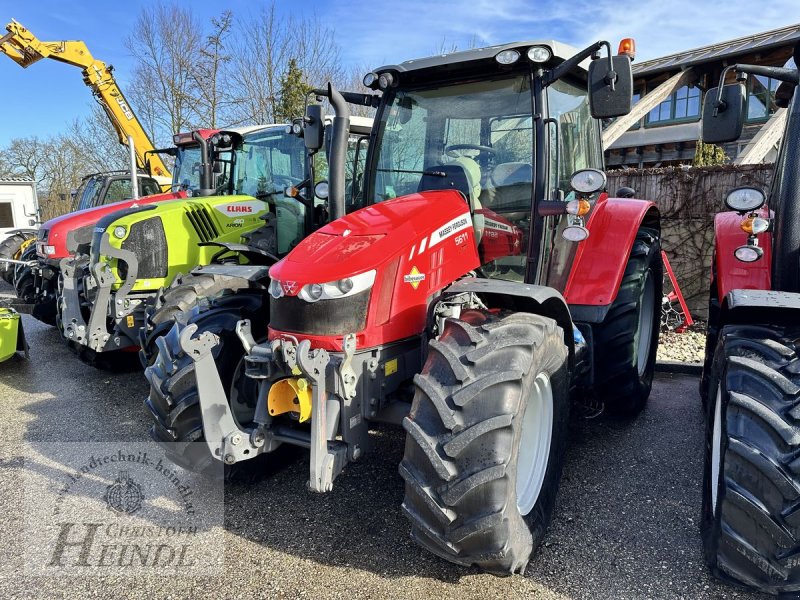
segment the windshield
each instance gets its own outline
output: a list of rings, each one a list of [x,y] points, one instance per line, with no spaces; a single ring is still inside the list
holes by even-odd
[[[282,193],[285,188],[300,183],[304,178],[305,145],[302,139],[294,135],[286,133],[282,128],[273,128],[245,136],[240,147],[235,150],[235,188],[237,193],[253,196]]]
[[[174,192],[190,190],[195,191],[199,189],[200,185],[201,159],[201,152],[199,144],[192,146],[178,146],[173,177],[172,191]]]
[[[424,190],[455,188],[462,193],[472,209],[476,237],[485,275],[517,279],[524,278],[525,261],[524,252],[529,234],[532,191],[533,142],[532,101],[529,74],[516,74],[500,79],[410,91],[399,90],[384,113],[375,173],[374,201],[381,201]]]

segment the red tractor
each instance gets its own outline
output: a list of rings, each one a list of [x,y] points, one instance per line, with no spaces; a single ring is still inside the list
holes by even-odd
[[[147,404],[155,420],[152,432],[175,462],[200,471],[215,459],[229,465],[269,454],[283,444],[310,448],[310,490],[326,493],[347,463],[363,458],[373,446],[370,426],[378,421],[402,425],[408,433],[405,454],[399,469],[407,487],[402,509],[410,520],[415,541],[448,561],[497,573],[521,573],[543,536],[551,516],[562,467],[570,405],[584,396],[603,402],[608,410],[631,415],[642,409],[651,389],[658,335],[661,292],[660,219],[653,202],[613,198],[606,193],[599,119],[627,114],[631,106],[631,56],[600,56],[604,41],[579,51],[554,41],[506,44],[385,66],[366,75],[363,83],[380,94],[341,94],[329,86],[325,93],[335,110],[328,188],[329,211],[337,219],[308,236],[269,271],[269,330],[256,330],[244,319],[218,335],[180,321],[160,343],[160,354],[146,372],[152,388]],[[345,205],[344,171],[350,102],[378,108],[366,159],[363,208]]]
[[[794,50],[794,64],[788,68],[733,64],[723,72],[719,87],[708,91],[703,110],[703,140],[712,143],[732,141],[741,135],[745,112],[744,85],[739,82],[749,75],[769,77],[782,82],[777,91],[777,103],[789,112],[770,191],[745,187],[732,190],[724,201],[729,210],[715,217],[715,256],[713,264],[706,356],[701,391],[706,407],[707,427],[703,492],[702,531],[707,562],[716,576],[772,594],[789,594],[795,598],[800,591],[800,376],[800,156],[800,95],[795,90],[800,80],[800,44]],[[737,84],[723,85],[729,71],[737,73]]]

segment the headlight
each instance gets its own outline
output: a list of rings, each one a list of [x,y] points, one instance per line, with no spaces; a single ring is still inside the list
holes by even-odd
[[[372,270],[355,276],[321,284],[314,283],[303,286],[298,295],[302,299],[308,302],[315,302],[321,300],[327,300],[343,298],[354,295],[369,289],[373,286],[376,275],[376,270]]]
[[[552,54],[548,47],[540,46],[532,46],[527,50],[527,55],[530,60],[535,63],[544,63],[550,60]]]
[[[518,51],[512,49],[508,49],[500,52],[495,56],[495,60],[500,64],[505,65],[509,65],[515,63],[519,59],[520,55]]]
[[[747,245],[737,248],[734,252],[735,257],[740,261],[748,263],[754,262],[760,259],[763,255],[763,249],[758,246]]]
[[[123,226],[116,226],[113,230],[113,236],[119,239],[123,239],[126,235],[127,231],[125,227]]]
[[[49,256],[50,255],[55,254],[56,251],[55,246],[49,245],[45,245],[44,244],[43,249],[44,254]]]
[[[728,194],[725,200],[726,206],[730,209],[742,213],[756,210],[765,204],[765,195],[763,191],[757,188],[747,187],[741,187],[733,190]]]
[[[606,184],[606,176],[604,172],[593,168],[579,170],[571,176],[570,183],[571,187],[577,192],[587,194],[592,194],[605,188]]]

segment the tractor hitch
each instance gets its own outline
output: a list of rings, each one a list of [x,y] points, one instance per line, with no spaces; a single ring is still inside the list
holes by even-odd
[[[218,340],[215,335],[205,331],[196,338],[197,325],[184,325],[179,337],[181,349],[196,363],[195,371],[205,439],[212,456],[228,464],[250,459],[262,453],[271,452],[284,442],[310,448],[309,489],[316,492],[330,492],[334,480],[348,461],[348,444],[336,440],[342,405],[337,394],[328,394],[328,376],[338,372],[341,381],[355,377],[348,371],[349,363],[332,358],[325,349],[312,349],[309,340],[279,339],[259,344],[253,338],[248,319],[237,323],[236,332],[245,350],[245,375],[259,382],[253,426],[244,428],[237,423],[232,412],[212,354]],[[310,431],[278,424],[273,418],[295,410],[291,407],[296,398],[297,421],[307,421],[310,403]],[[161,338],[156,341],[162,354],[167,352],[165,341]],[[351,343],[350,358],[355,346],[353,337]],[[296,390],[294,397],[290,397],[290,390]]]

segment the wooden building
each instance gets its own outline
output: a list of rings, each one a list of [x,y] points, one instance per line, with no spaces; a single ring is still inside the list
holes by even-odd
[[[705,91],[718,85],[722,70],[727,66],[738,63],[783,66],[791,59],[794,46],[800,39],[800,23],[790,26],[634,64],[634,107],[631,114],[616,120],[605,128],[606,165],[610,168],[642,168],[692,163],[696,144],[700,136],[700,118]],[[744,131],[740,140],[723,147],[731,163],[756,163],[773,161],[785,118],[785,110],[775,107],[774,96],[778,82],[765,77],[749,76],[747,83],[747,115]]]

